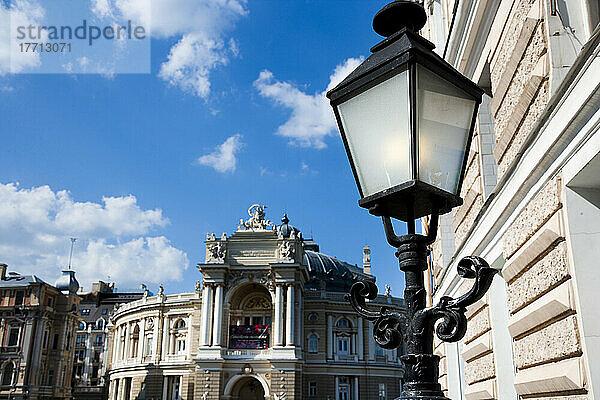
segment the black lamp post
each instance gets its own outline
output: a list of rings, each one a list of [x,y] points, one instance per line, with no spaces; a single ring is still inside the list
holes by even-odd
[[[377,13],[373,21],[374,31],[387,38],[371,49],[372,55],[360,65],[344,80],[327,94],[331,102],[361,197],[359,205],[368,209],[371,214],[382,217],[388,243],[397,248],[400,269],[405,272],[406,287],[404,295],[407,306],[407,316],[385,309],[374,311],[366,306],[365,300],[377,297],[377,287],[371,282],[357,282],[352,286],[349,298],[353,306],[361,316],[374,322],[374,338],[381,347],[389,349],[398,348],[404,341],[407,353],[401,358],[406,370],[401,399],[446,399],[437,381],[439,357],[433,354],[433,333],[445,341],[457,341],[465,336],[467,321],[465,315],[466,307],[481,298],[488,289],[496,271],[479,257],[466,257],[458,263],[459,276],[476,280],[471,290],[457,299],[442,297],[438,305],[427,308],[423,274],[427,267],[427,247],[435,240],[439,216],[462,204],[460,192],[477,111],[484,91],[433,52],[434,45],[417,34],[426,22],[426,13],[420,4],[407,1],[393,1]],[[428,236],[415,234],[415,219],[431,214]],[[398,237],[393,231],[391,217],[407,222],[409,234]]]

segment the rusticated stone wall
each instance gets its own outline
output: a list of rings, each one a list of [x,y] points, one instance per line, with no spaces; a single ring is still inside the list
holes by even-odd
[[[495,123],[494,127],[496,139],[494,154],[498,167],[498,179],[503,176],[523,145],[525,139],[547,105],[549,98],[548,82],[549,74],[548,55],[548,42],[542,10],[542,0],[527,0],[516,2],[512,18],[496,56],[491,61],[491,78],[493,97],[490,106]]]
[[[586,398],[586,379],[583,367],[583,352],[574,299],[568,253],[565,237],[562,204],[560,196],[561,180],[556,178],[545,185],[542,189],[519,214],[503,236],[504,255],[507,261],[502,272],[507,284],[507,306],[509,313],[509,331],[514,340],[513,345],[514,366],[517,370],[515,378],[515,388],[518,395],[530,397],[553,396],[557,399]]]

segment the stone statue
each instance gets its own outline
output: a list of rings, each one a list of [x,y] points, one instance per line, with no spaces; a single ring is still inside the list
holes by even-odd
[[[254,204],[248,209],[248,213],[250,217],[249,219],[245,221],[241,218],[237,229],[241,231],[246,230],[267,230],[267,227],[271,227],[271,230],[273,225],[271,221],[265,219],[265,213],[266,205]]]
[[[226,250],[225,246],[220,242],[215,242],[213,243],[207,244],[206,259],[206,263],[223,263],[225,258]]]
[[[285,241],[281,243],[280,243],[278,247],[279,253],[279,257],[282,259],[293,259],[295,254],[295,247],[293,242],[289,241]]]
[[[164,294],[164,288],[162,284],[163,283],[159,284],[159,288],[158,295],[161,296]]]
[[[386,284],[385,287],[385,296],[390,297],[391,295],[391,286],[388,284]]]
[[[195,285],[195,291],[196,293],[200,293],[202,290],[202,286],[200,280],[197,280],[197,281]]]

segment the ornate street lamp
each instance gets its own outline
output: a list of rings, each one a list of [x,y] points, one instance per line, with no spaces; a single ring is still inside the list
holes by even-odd
[[[374,338],[381,347],[389,349],[398,348],[404,341],[407,354],[401,357],[406,371],[401,399],[445,399],[437,380],[439,357],[433,354],[433,333],[445,341],[459,341],[466,332],[466,307],[481,298],[488,289],[496,271],[479,257],[466,257],[458,263],[458,275],[475,280],[473,288],[458,299],[443,297],[436,306],[426,308],[424,281],[424,272],[427,268],[427,247],[435,240],[439,216],[462,204],[460,193],[476,116],[483,92],[480,88],[433,52],[434,45],[417,34],[426,22],[426,13],[420,4],[407,1],[394,1],[378,12],[373,21],[374,31],[387,38],[371,49],[372,54],[345,79],[328,93],[361,197],[358,205],[368,209],[371,214],[382,217],[388,243],[397,248],[400,268],[406,275],[405,299],[407,306],[406,316],[385,309],[374,311],[366,306],[365,300],[377,297],[377,287],[370,281],[354,283],[349,297],[353,306],[361,316],[374,322]],[[431,214],[428,236],[415,234],[414,219]],[[407,222],[409,234],[398,237],[393,231],[391,217]]]

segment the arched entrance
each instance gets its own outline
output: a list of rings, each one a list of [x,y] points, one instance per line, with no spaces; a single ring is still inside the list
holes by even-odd
[[[231,400],[265,400],[265,394],[263,386],[255,377],[249,376],[244,377],[236,381],[231,390]]]

